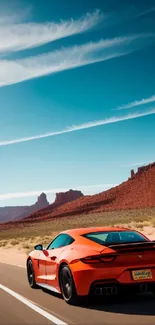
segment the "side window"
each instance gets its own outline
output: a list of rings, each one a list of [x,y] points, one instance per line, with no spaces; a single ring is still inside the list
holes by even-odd
[[[67,234],[61,234],[57,236],[51,243],[47,248],[48,250],[53,249],[54,249],[66,246],[71,244],[74,240],[72,237]]]

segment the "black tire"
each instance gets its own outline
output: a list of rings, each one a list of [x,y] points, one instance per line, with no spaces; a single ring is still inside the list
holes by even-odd
[[[83,298],[80,296],[78,296],[76,290],[73,277],[70,269],[67,265],[63,265],[60,271],[60,276],[59,281],[60,279],[60,285],[61,291],[63,298],[68,304],[73,305],[79,305],[83,302]]]
[[[29,284],[31,288],[38,288],[38,287],[35,281],[35,276],[34,271],[33,264],[31,260],[28,260],[27,265],[27,275]]]

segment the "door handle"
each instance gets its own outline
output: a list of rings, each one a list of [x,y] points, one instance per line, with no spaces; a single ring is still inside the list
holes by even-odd
[[[54,261],[56,258],[56,256],[52,256],[52,257],[49,258]]]

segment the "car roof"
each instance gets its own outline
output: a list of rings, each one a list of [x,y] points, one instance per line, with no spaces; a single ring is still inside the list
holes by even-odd
[[[122,231],[130,231],[133,229],[121,227],[95,227],[83,228],[85,227],[81,228],[69,229],[60,233],[63,233],[68,234],[72,236],[78,236],[93,232],[104,232],[105,230],[105,232]]]

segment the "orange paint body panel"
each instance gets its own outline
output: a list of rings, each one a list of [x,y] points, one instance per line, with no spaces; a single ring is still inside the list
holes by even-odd
[[[51,249],[47,247],[45,250],[33,250],[27,258],[32,260],[35,274],[35,281],[39,284],[44,284],[56,289],[59,292],[61,292],[59,277],[59,273],[62,265],[67,264],[71,270],[78,296],[84,296],[88,295],[93,284],[97,282],[102,283],[113,282],[115,281],[119,284],[132,284],[144,282],[155,284],[155,243],[151,241],[139,232],[127,228],[111,227],[96,227],[92,228],[84,228],[65,231],[60,233],[59,236],[64,234],[73,239],[72,243],[57,248]],[[129,232],[129,237],[132,237],[132,232],[136,233],[136,236],[141,236],[144,241],[135,243],[129,242],[124,245],[120,243],[104,244],[106,245],[100,243],[100,238],[98,235],[98,243],[93,240],[93,234],[100,233],[110,234],[111,232],[115,235],[118,233],[123,235]],[[132,271],[140,271],[139,273],[135,273],[139,279],[134,281]],[[88,239],[84,236],[91,233],[92,237]],[[50,246],[54,245],[54,240]]]

